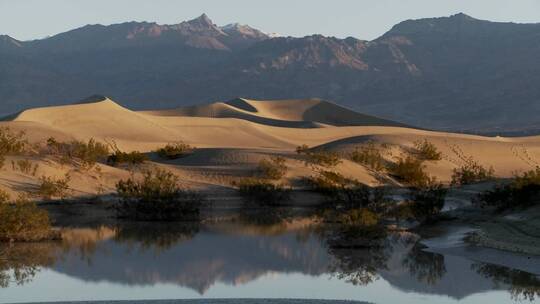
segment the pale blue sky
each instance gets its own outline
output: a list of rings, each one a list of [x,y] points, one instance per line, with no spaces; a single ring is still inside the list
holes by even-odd
[[[448,15],[463,12],[477,18],[498,21],[509,21],[526,23],[540,22],[540,0],[271,0],[101,0],[0,0],[0,34],[6,34],[21,40],[41,38],[62,32],[88,24],[109,24],[130,21],[153,21],[163,24],[170,24],[194,18],[205,12],[214,22],[220,25],[235,22],[247,24],[267,32],[276,32],[283,35],[300,36],[318,33],[330,36],[344,37],[351,36],[363,39],[372,39],[378,37],[397,23],[404,20]]]

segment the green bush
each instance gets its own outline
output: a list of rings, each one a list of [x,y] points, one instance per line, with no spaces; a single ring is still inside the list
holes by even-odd
[[[374,143],[370,142],[367,145],[353,151],[350,156],[351,160],[357,163],[361,164],[370,168],[376,171],[380,171],[384,170],[386,162],[382,154],[380,149],[376,147]]]
[[[429,182],[429,178],[428,174],[424,171],[425,167],[422,160],[416,158],[409,155],[404,158],[400,156],[395,163],[390,166],[390,174],[395,177],[399,181],[411,186],[420,187],[427,184]]]
[[[0,195],[2,200],[0,203],[0,242],[11,241],[38,241],[51,239],[57,237],[52,230],[48,214],[47,212],[38,208],[35,203],[29,201],[22,197],[12,203],[8,202],[9,198],[4,194]]]
[[[52,137],[47,140],[47,147],[50,154],[56,155],[60,156],[63,162],[67,163],[78,160],[83,168],[90,169],[96,164],[96,162],[105,160],[109,154],[109,149],[107,145],[99,142],[92,138],[86,142],[75,140],[68,142],[59,142],[54,138]]]
[[[423,140],[425,141],[418,141],[414,143],[416,149],[420,159],[427,160],[437,161],[442,159],[442,153],[438,151],[437,147],[426,139]]]
[[[156,153],[161,157],[167,159],[172,159],[170,160],[181,158],[186,156],[194,151],[194,148],[191,146],[182,142],[177,142],[179,143],[170,143],[163,147],[157,150]]]
[[[334,167],[342,162],[338,154],[334,152],[319,150],[311,150],[307,145],[303,145],[296,148],[297,154],[305,156],[305,164],[313,166],[319,166],[327,168]]]
[[[262,179],[252,178],[245,178],[233,183],[233,186],[237,187],[239,193],[245,202],[258,206],[266,207],[269,206],[276,206],[290,199],[291,190],[282,185],[277,185]]]
[[[497,185],[494,189],[483,192],[476,197],[475,202],[483,207],[493,207],[498,211],[502,211],[514,208],[524,208],[539,204],[540,202],[540,168],[535,168],[537,169],[525,172],[521,175],[516,175],[510,183],[503,185]]]
[[[107,159],[107,163],[112,166],[117,166],[123,164],[136,165],[141,164],[148,160],[148,157],[144,154],[140,152],[136,151],[129,152],[129,153],[116,150],[113,154],[109,155]]]
[[[287,172],[287,167],[285,164],[285,158],[278,156],[268,159],[264,159],[260,161],[258,167],[258,171],[261,177],[265,179],[276,180],[280,180]]]
[[[204,201],[204,197],[198,193],[180,188],[178,185],[179,178],[172,173],[162,169],[144,170],[142,180],[136,180],[133,178],[119,181],[116,185],[116,189],[120,198],[120,201],[116,208],[118,217],[140,220],[199,220],[200,209]]]
[[[40,179],[40,183],[39,187],[37,191],[37,195],[42,197],[44,199],[49,200],[53,198],[57,198],[64,199],[69,195],[69,183],[71,178],[69,174],[65,174],[64,178],[59,178],[59,179],[48,176],[42,176]]]
[[[438,217],[445,203],[445,199],[448,191],[442,184],[435,181],[436,180],[432,180],[422,187],[415,188],[411,188],[407,198],[407,203],[410,212],[414,218],[423,223],[432,222]]]
[[[480,164],[471,157],[467,159],[464,165],[459,168],[453,169],[452,182],[453,185],[465,185],[485,181],[490,180],[494,178],[494,170],[492,167],[486,168]]]

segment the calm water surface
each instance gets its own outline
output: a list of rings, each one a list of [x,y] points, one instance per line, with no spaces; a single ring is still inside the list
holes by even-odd
[[[382,248],[363,250],[330,249],[321,231],[298,224],[254,225],[233,223],[202,225],[185,225],[179,224],[159,225],[137,224],[63,229],[64,241],[55,243],[21,244],[0,247],[0,303],[46,301],[107,300],[204,298],[304,298],[357,300],[380,303],[539,303],[540,279],[534,274],[454,256],[425,252],[413,238],[402,236],[390,236]]]

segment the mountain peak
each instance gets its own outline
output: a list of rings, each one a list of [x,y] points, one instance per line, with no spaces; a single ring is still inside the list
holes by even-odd
[[[449,19],[460,20],[478,20],[468,15],[461,12],[450,16]]]
[[[198,17],[187,22],[187,23],[203,27],[215,27],[215,26],[212,20],[204,13]]]

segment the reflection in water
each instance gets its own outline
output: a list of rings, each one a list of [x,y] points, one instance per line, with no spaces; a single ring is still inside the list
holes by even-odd
[[[478,263],[474,263],[471,267],[484,277],[492,279],[497,284],[509,285],[509,291],[513,299],[517,301],[527,300],[531,301],[540,296],[540,279],[535,275],[521,271],[490,264]]]
[[[64,229],[62,242],[6,245],[0,248],[0,285],[5,288],[30,282],[34,276],[39,276],[39,269],[46,268],[86,282],[105,282],[126,284],[130,286],[153,286],[157,284],[166,283],[187,287],[203,295],[217,283],[239,286],[275,273],[284,274],[298,273],[314,277],[330,277],[349,286],[367,286],[382,278],[395,289],[426,294],[444,295],[456,299],[462,299],[472,294],[498,289],[507,289],[515,300],[524,299],[533,300],[540,295],[540,283],[538,277],[531,274],[498,266],[474,263],[468,260],[424,251],[415,236],[407,233],[393,234],[381,241],[378,246],[371,246],[357,249],[346,249],[329,246],[329,238],[335,241],[336,235],[325,230],[310,228],[311,220],[280,222],[269,225],[258,225],[241,218],[237,223],[191,224],[127,224],[110,227]]]
[[[54,264],[57,254],[57,243],[52,242],[50,243],[26,244],[0,244],[0,288],[8,288],[11,284],[22,285],[31,281],[41,268],[50,266]]]

